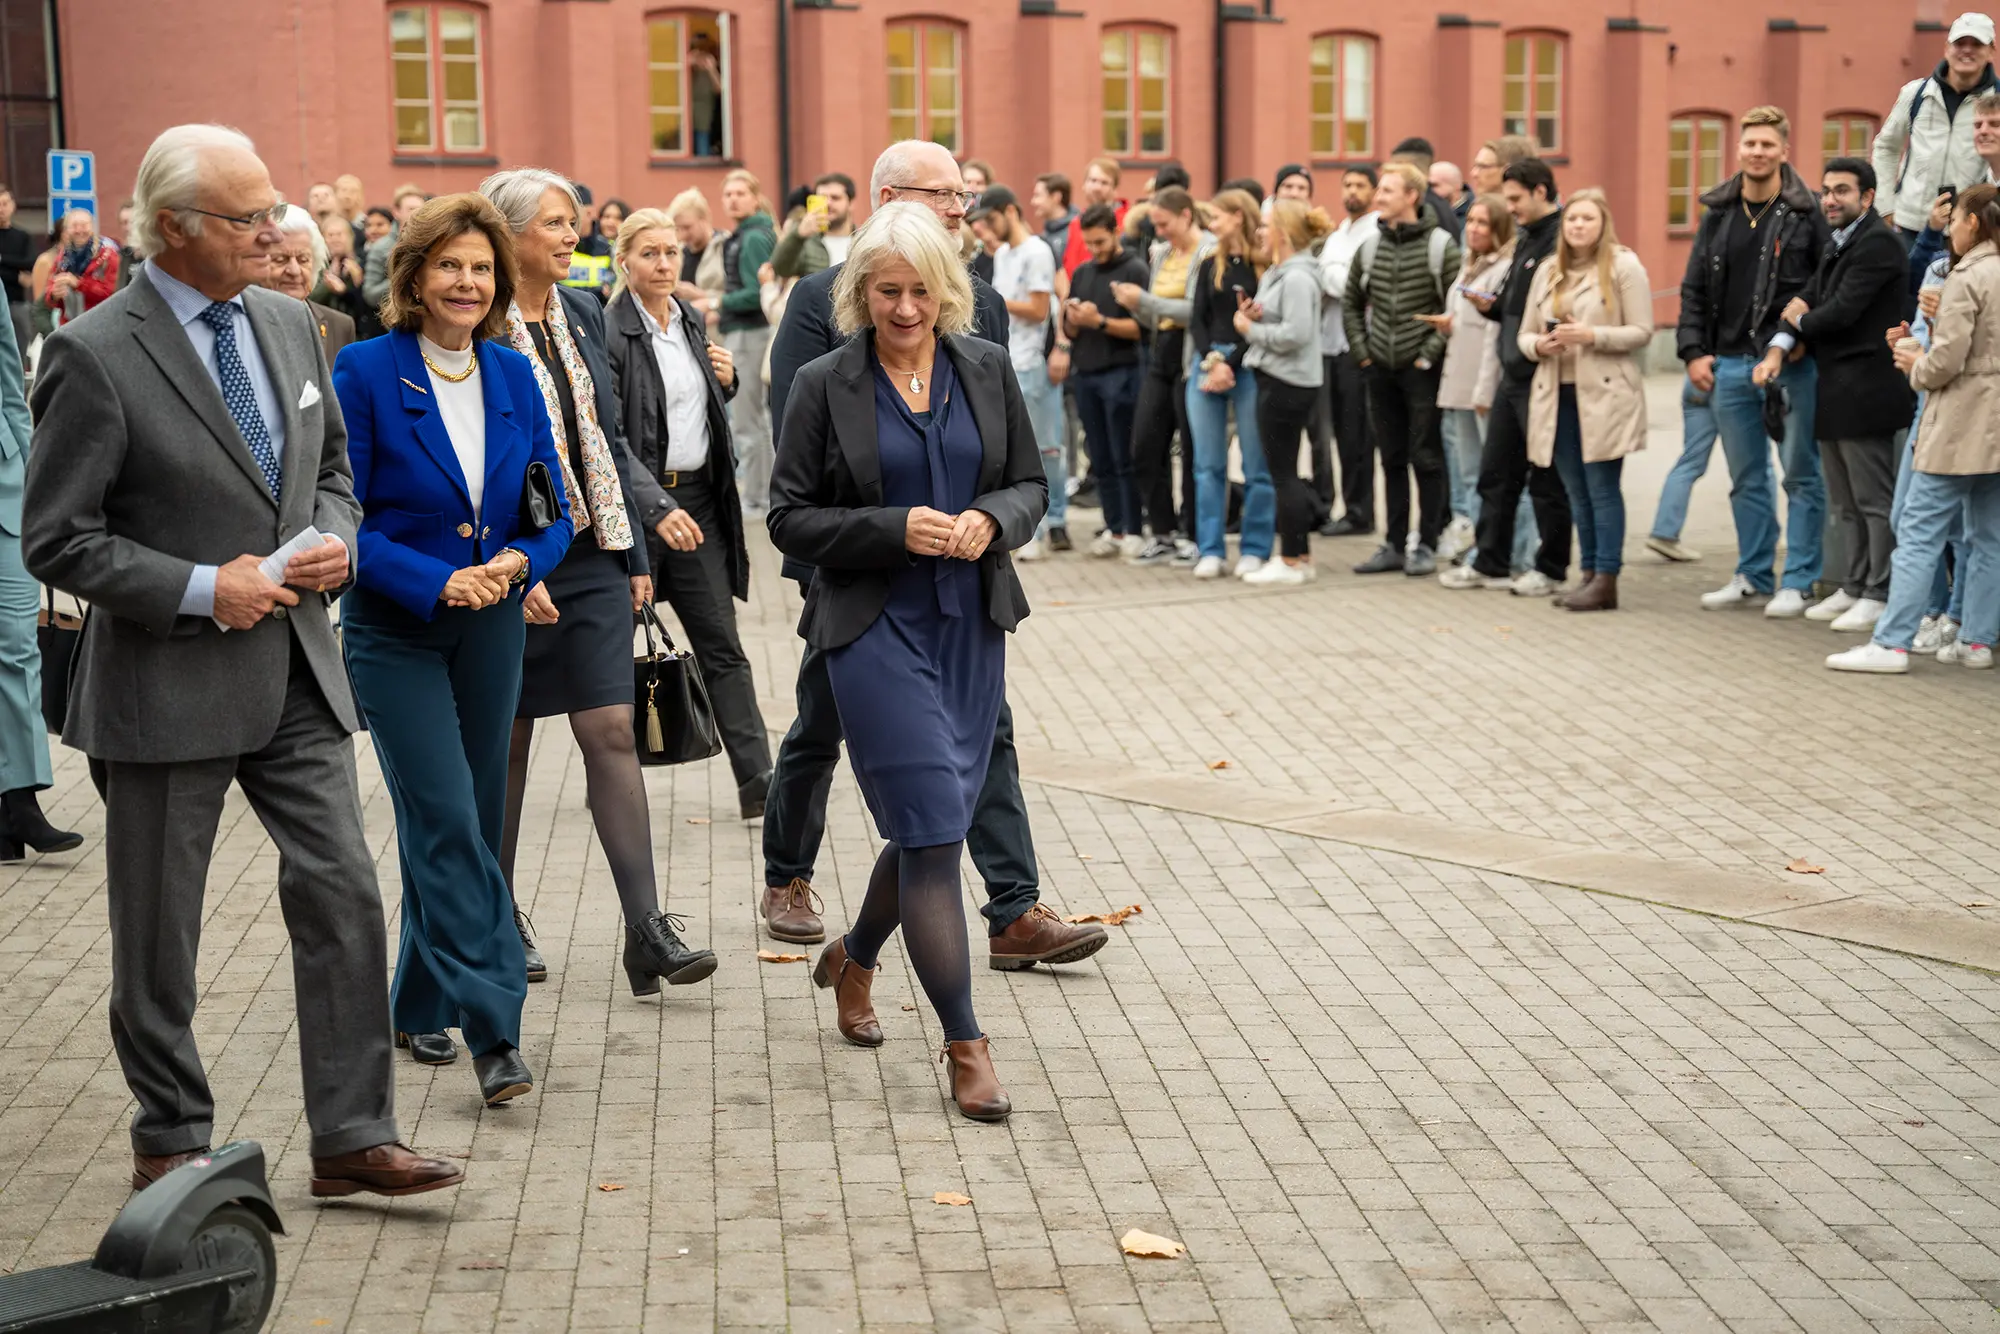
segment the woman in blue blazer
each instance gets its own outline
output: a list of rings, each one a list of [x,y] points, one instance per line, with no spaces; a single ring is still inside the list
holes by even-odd
[[[390,290],[381,310],[388,335],[344,348],[332,376],[347,426],[356,495],[363,508],[354,587],[344,599],[342,623],[347,666],[389,787],[396,816],[404,893],[392,1008],[399,1042],[428,1064],[456,1059],[446,1028],[461,1028],[488,1106],[529,1092],[534,1080],[518,1048],[525,985],[523,951],[500,862],[510,730],[520,689],[525,624],[521,594],[561,561],[572,533],[550,422],[527,358],[489,340],[503,324],[516,279],[511,236],[503,217],[479,194],[433,199],[406,221],[390,258]],[[526,491],[538,490],[546,527],[537,527]]]

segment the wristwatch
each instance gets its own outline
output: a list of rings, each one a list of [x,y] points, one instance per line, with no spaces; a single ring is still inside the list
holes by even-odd
[[[510,579],[510,586],[519,586],[525,583],[529,570],[529,560],[523,552],[516,548],[509,547],[502,550],[501,555],[511,554],[520,558],[520,565]]]

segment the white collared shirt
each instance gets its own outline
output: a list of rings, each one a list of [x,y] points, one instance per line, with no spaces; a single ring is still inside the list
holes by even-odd
[[[659,466],[666,471],[697,471],[706,465],[709,457],[708,388],[706,373],[695,357],[706,355],[705,350],[698,352],[690,346],[675,302],[664,330],[643,305],[634,301],[648,335],[664,388],[667,432],[666,453]]]

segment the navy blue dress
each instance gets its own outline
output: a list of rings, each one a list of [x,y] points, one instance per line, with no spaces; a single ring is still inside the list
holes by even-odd
[[[1004,688],[1005,634],[987,613],[979,564],[975,561],[916,556],[895,576],[883,614],[853,642],[828,652],[827,665],[853,768],[882,837],[903,847],[925,847],[961,841],[970,827],[975,801],[985,778]],[[940,348],[934,362],[931,412],[913,414],[876,362],[874,372],[881,477],[885,506],[927,506],[956,515],[975,500],[983,455],[982,442],[969,405],[961,396],[949,356]]]

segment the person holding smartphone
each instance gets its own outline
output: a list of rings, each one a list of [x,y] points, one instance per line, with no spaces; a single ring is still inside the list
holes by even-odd
[[[1499,324],[1483,317],[1480,300],[1490,304],[1505,279],[1514,255],[1514,228],[1503,199],[1496,195],[1476,196],[1464,219],[1464,256],[1458,278],[1447,295],[1445,313],[1417,317],[1443,333],[1447,341],[1438,393],[1451,520],[1439,540],[1438,559],[1448,563],[1476,546],[1479,465],[1484,439],[1484,425],[1499,379]],[[1516,525],[1516,565],[1526,566],[1518,557],[1524,536],[1533,540],[1532,510],[1528,510],[1526,526]]]

